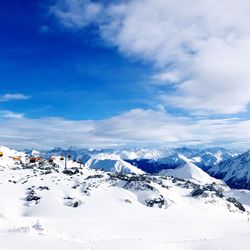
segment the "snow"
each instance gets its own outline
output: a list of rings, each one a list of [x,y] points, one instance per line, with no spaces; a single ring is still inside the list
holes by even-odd
[[[43,151],[33,150],[36,151],[43,157],[48,158],[52,155],[72,155],[72,158],[77,159],[86,159],[91,156],[102,153],[110,154],[118,156],[124,160],[140,160],[144,159],[156,161],[159,161],[159,163],[166,163],[174,161],[177,162],[179,154],[185,156],[193,162],[200,162],[206,165],[216,165],[221,161],[232,157],[237,155],[236,151],[229,150],[222,148],[208,148],[202,149],[181,147],[183,148],[131,148],[109,149],[98,149],[100,150],[92,149],[79,149],[72,147],[67,149],[55,148],[51,150],[41,150]],[[28,151],[28,153],[32,153],[32,151]]]
[[[163,170],[159,172],[159,175],[172,176],[177,178],[186,179],[191,181],[195,183],[202,184],[207,184],[219,181],[210,176],[205,172],[194,164],[190,162],[187,162],[187,163],[175,169],[173,169]]]
[[[0,146],[0,152],[4,153],[2,157],[0,157],[0,170],[5,168],[9,168],[9,167],[14,165],[16,161],[11,157],[19,157],[22,159],[20,160],[26,161],[26,154],[21,152],[15,151],[17,150],[6,148],[8,147]]]
[[[181,180],[177,181],[170,177],[135,175],[118,175],[83,166],[73,161],[68,161],[68,169],[79,168],[80,172],[73,175],[67,175],[62,172],[64,168],[64,162],[57,156],[53,162],[57,165],[52,168],[48,162],[44,162],[44,167],[53,169],[51,173],[45,175],[45,170],[39,168],[39,165],[25,169],[15,163],[9,156],[16,155],[21,155],[24,162],[28,162],[24,154],[16,151],[1,147],[0,151],[4,151],[4,155],[1,159],[0,166],[0,249],[16,249],[20,250],[29,249],[71,249],[104,250],[150,249],[165,250],[202,249],[206,250],[215,249],[237,249],[248,250],[250,242],[249,230],[250,224],[247,218],[247,213],[240,211],[233,206],[229,209],[229,204],[226,199],[215,196],[203,197],[195,198],[191,196],[193,188],[192,183],[201,180],[207,183],[204,173],[197,170],[191,162],[178,171],[183,174],[183,168],[187,178],[191,176],[191,187],[185,187],[187,183]],[[238,198],[249,211],[250,199],[249,190],[228,190],[224,191],[225,196]],[[165,201],[164,206],[146,206],[145,200],[156,199],[162,196]],[[39,197],[38,201],[27,201],[27,196],[32,193]],[[106,159],[105,155],[99,155],[97,160]],[[112,160],[117,163],[120,159],[113,156]],[[73,207],[74,202],[78,202],[78,207]],[[131,178],[128,182],[125,178]]]
[[[40,156],[40,152],[37,150],[33,149],[31,152],[31,156],[35,157],[39,157]]]
[[[237,188],[250,188],[250,151],[231,158],[225,161],[221,162],[221,164],[212,167],[208,170],[210,174],[216,177],[218,177],[217,176],[221,178],[231,186]]]
[[[91,157],[85,164],[86,167],[96,169],[102,169],[106,171],[110,171],[112,172],[114,171],[120,173],[128,173],[143,174],[144,172],[138,168],[127,162],[121,159],[119,155],[113,154],[101,153]]]

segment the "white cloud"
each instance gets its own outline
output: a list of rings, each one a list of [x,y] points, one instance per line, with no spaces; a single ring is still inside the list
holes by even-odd
[[[68,120],[60,118],[47,118],[33,119],[22,117],[15,119],[15,117],[4,118],[0,116],[0,138],[1,144],[13,147],[30,147],[45,148],[57,146],[68,147],[68,146],[87,147],[110,147],[126,145],[136,145],[157,144],[166,146],[197,145],[203,144],[210,145],[219,145],[224,146],[231,145],[249,147],[250,135],[250,121],[235,119],[201,119],[196,121],[187,117],[176,117],[161,111],[135,109],[117,116],[102,120]]]
[[[178,72],[172,71],[165,71],[167,72],[161,71],[163,72],[158,73],[154,75],[153,74],[152,80],[153,78],[153,84],[161,86],[161,85],[170,84],[174,84],[179,82],[180,80]]]
[[[24,117],[24,114],[20,113],[15,113],[11,111],[4,110],[0,110],[0,118],[13,119],[20,119]]]
[[[8,94],[0,95],[0,102],[6,102],[16,100],[26,100],[30,98],[30,96],[25,95],[21,93],[16,93],[12,94],[6,93]]]
[[[226,44],[221,41],[208,41],[206,47],[200,51],[199,55],[192,59],[192,63],[186,69],[193,74],[193,78],[191,80],[183,81],[178,87],[174,97],[165,96],[167,102],[179,107],[193,109],[207,110],[213,113],[231,114],[245,111],[250,100],[250,72],[248,66],[250,63],[250,37],[246,40],[235,41],[231,44]]]
[[[176,91],[169,96],[168,92],[160,96],[161,103],[169,106],[169,104],[189,110],[209,112],[223,114],[232,114],[245,111],[250,101],[250,73],[249,69],[250,61],[250,2],[245,0],[167,0],[135,0],[131,1],[110,2],[103,10],[101,18],[93,20],[99,24],[100,35],[108,42],[114,45],[122,53],[128,56],[132,56],[150,62],[161,71],[155,79],[159,78],[159,85],[165,81],[175,82]],[[91,19],[84,20],[85,15],[73,7],[86,1],[74,1],[64,0],[72,7],[67,9],[67,12],[54,12],[65,25],[73,24],[79,28],[84,27]],[[175,79],[172,74],[173,70],[182,73]],[[171,71],[167,72],[170,64]]]
[[[53,13],[58,19],[61,23],[67,27],[74,28],[80,28],[87,25],[92,22],[94,22],[100,13],[102,9],[102,6],[89,0],[58,0],[56,4],[50,8],[51,13]]]

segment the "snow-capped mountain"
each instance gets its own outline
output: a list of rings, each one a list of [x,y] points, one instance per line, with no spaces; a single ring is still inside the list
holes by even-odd
[[[164,153],[164,151],[158,149],[148,148],[131,148],[129,149],[119,149],[114,150],[113,154],[119,155],[121,159],[127,160],[142,159],[159,159]]]
[[[99,150],[91,149],[78,149],[72,147],[68,149],[57,148],[50,150],[40,150],[27,151],[27,153],[32,154],[32,152],[36,152],[41,156],[48,159],[52,156],[71,155],[71,159],[78,160],[95,168],[100,168],[109,170],[128,169],[132,169],[134,165],[137,173],[139,168],[140,169],[145,172],[154,174],[164,169],[172,169],[181,166],[187,162],[191,162],[206,171],[210,167],[216,165],[222,161],[237,155],[238,154],[234,151],[216,147],[204,149],[190,148],[185,147],[173,149],[165,148],[160,148],[156,149],[152,148],[141,148],[119,149],[103,149]]]
[[[220,162],[235,156],[239,153],[235,151],[217,147],[213,148],[201,149],[196,149],[188,148],[184,147],[184,148],[171,149],[160,154],[162,157],[155,159],[142,159],[126,160],[134,165],[151,174],[156,173],[164,169],[173,169],[177,167],[181,166],[187,162],[191,162],[202,169],[206,171],[209,167],[217,165]]]
[[[211,175],[217,178],[223,179],[227,184],[234,188],[241,188],[250,189],[250,151],[247,151],[247,152],[234,157],[222,162],[219,164],[210,168],[208,171]]]
[[[186,159],[191,162],[195,164],[201,168],[205,169],[211,166],[217,165],[218,163],[222,161],[230,158],[237,155],[237,153],[231,150],[229,150],[222,148],[214,147],[216,148],[198,149],[190,149],[185,147],[183,148],[179,148],[175,149],[172,151],[173,153],[166,157],[159,159],[158,160],[159,163],[164,164],[169,164],[169,165],[173,164],[180,165],[185,162],[186,162]]]
[[[116,154],[98,153],[100,154],[93,155],[85,164],[86,167],[94,169],[101,169],[105,171],[121,173],[127,173],[142,174],[145,172],[123,160],[117,155]]]
[[[174,177],[192,181],[193,182],[197,184],[209,184],[219,182],[221,183],[222,182],[212,177],[205,172],[194,164],[190,162],[187,162],[187,163],[174,169],[161,170],[159,173],[160,176],[172,176]]]
[[[162,153],[162,152],[156,149],[144,148],[119,149],[80,149],[72,147],[71,147],[67,149],[63,149],[58,147],[50,150],[39,150],[35,149],[31,150],[26,150],[27,154],[32,154],[32,152],[39,152],[40,155],[45,158],[48,158],[54,155],[60,156],[61,155],[71,155],[72,159],[79,160],[83,160],[83,162],[86,162],[90,157],[90,156],[102,153],[107,155],[110,154],[119,156],[122,159],[126,159],[130,160],[137,159],[158,159]]]

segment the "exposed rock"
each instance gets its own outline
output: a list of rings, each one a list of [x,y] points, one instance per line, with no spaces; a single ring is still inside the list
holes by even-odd
[[[73,169],[66,169],[62,172],[67,175],[71,175],[78,174],[79,173],[79,169],[77,168]]]
[[[86,179],[86,180],[94,178],[102,178],[105,176],[100,174],[96,174],[94,175],[89,175]]]
[[[81,201],[76,199],[72,197],[68,197],[70,196],[64,198],[64,205],[75,208],[82,204],[82,203]]]
[[[76,202],[73,203],[73,207],[78,207],[79,204],[77,200]]]
[[[162,207],[165,203],[165,201],[162,195],[161,195],[157,198],[155,198],[151,200],[145,200],[147,206],[152,207],[156,206],[160,208],[162,208]]]
[[[38,189],[42,191],[43,190],[49,190],[49,187],[45,186],[39,186]]]
[[[228,201],[234,204],[235,206],[236,207],[240,210],[244,212],[245,212],[245,209],[243,205],[238,201],[234,198],[230,197],[226,199],[228,200],[226,201]]]
[[[24,199],[27,201],[36,201],[40,200],[40,197],[35,195],[30,194]]]
[[[196,189],[191,193],[192,197],[196,197],[201,196],[204,192],[206,190],[199,188]]]

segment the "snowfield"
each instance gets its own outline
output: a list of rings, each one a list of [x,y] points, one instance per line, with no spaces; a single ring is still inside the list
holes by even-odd
[[[159,175],[168,176],[173,176],[173,177],[186,179],[198,184],[207,184],[215,182],[222,182],[210,176],[205,172],[194,164],[190,162],[187,162],[187,163],[175,169],[160,170]]]
[[[111,171],[103,171],[95,168],[91,168],[98,159],[92,159],[86,167],[70,160],[67,165],[67,171],[64,171],[65,163],[57,156],[50,164],[46,159],[36,163],[29,163],[29,158],[23,153],[0,147],[4,155],[0,160],[0,249],[73,249],[96,250],[155,249],[159,250],[206,249],[249,249],[250,241],[250,225],[248,214],[250,203],[250,193],[246,190],[232,190],[222,182],[210,177],[206,173],[190,164],[169,174],[165,173],[159,176],[147,175],[142,172],[135,173],[138,169],[125,164],[117,165],[120,159],[110,159],[109,163],[114,167]],[[20,162],[9,157],[14,155],[21,158]]]

